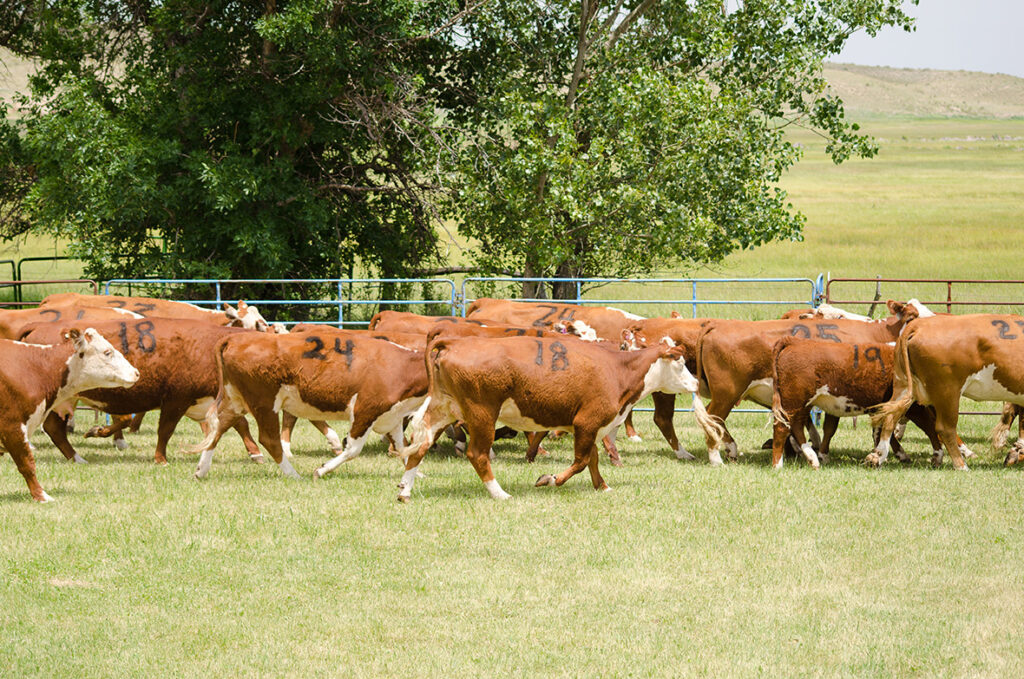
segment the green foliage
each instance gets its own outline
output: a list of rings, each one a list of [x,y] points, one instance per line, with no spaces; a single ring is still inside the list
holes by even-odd
[[[40,174],[24,206],[39,228],[72,241],[72,252],[87,260],[90,275],[102,278],[143,273],[180,277],[340,277],[347,273],[354,259],[384,275],[395,275],[433,256],[430,201],[436,186],[420,168],[433,154],[429,123],[435,112],[421,93],[440,46],[423,35],[445,15],[447,2],[338,3],[321,0],[255,3],[136,0],[128,3],[93,0],[60,0],[45,6],[29,2],[23,30],[6,39],[11,48],[42,59],[23,117],[25,145]]]
[[[743,2],[737,11],[725,12],[719,0],[691,2],[628,2],[613,8],[566,0],[562,2],[509,2],[485,6],[467,18],[459,74],[473,82],[471,104],[453,110],[478,131],[461,158],[459,191],[451,209],[461,218],[463,233],[481,241],[480,262],[497,269],[517,268],[528,275],[632,275],[672,263],[715,262],[730,252],[781,239],[799,239],[803,217],[793,209],[777,182],[801,153],[784,138],[784,127],[795,122],[818,130],[830,140],[828,151],[837,163],[852,155],[871,156],[876,147],[845,119],[841,101],[829,95],[819,74],[822,61],[840,50],[849,33],[863,29],[873,33],[884,25],[911,25],[897,0],[845,2]]]

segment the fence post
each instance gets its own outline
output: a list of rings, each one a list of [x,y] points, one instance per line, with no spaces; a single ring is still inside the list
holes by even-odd
[[[697,284],[696,280],[692,280],[692,310],[693,318],[698,318],[697,303]]]

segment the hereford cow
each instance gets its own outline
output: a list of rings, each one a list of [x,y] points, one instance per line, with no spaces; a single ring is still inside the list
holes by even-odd
[[[220,339],[237,333],[245,335],[256,334],[237,328],[223,327],[200,321],[154,318],[137,321],[104,321],[95,324],[95,331],[119,348],[138,369],[141,376],[130,388],[112,388],[90,389],[78,394],[81,401],[104,412],[125,415],[156,409],[160,410],[154,459],[157,464],[167,464],[166,450],[168,442],[183,415],[201,421],[217,393],[217,370],[213,351]],[[68,441],[64,421],[51,412],[43,427],[55,444],[68,459],[84,462]],[[24,338],[25,342],[52,343],[57,335],[53,324],[42,324],[29,328]],[[251,456],[257,461],[261,461],[259,449],[249,435],[247,423],[243,420],[237,424]]]
[[[374,315],[369,324],[369,330],[380,332],[399,332],[425,335],[439,323],[446,323],[454,325],[463,324],[469,324],[480,326],[487,324],[487,320],[481,319],[470,320],[457,316],[428,316],[408,312],[385,310]]]
[[[101,320],[122,319],[141,319],[142,316],[123,309],[64,306],[55,307],[8,310],[0,310],[0,338],[7,339],[18,339],[26,326],[41,323],[55,323],[63,327],[78,322],[89,322]]]
[[[810,337],[836,342],[883,343],[894,341],[906,323],[918,316],[915,308],[890,300],[888,306],[893,315],[884,321],[866,322],[838,319],[826,321],[804,320],[784,320],[750,321],[714,320],[703,328],[698,340],[696,374],[702,389],[706,388],[711,400],[707,407],[708,414],[721,424],[740,401],[747,399],[770,409],[772,400],[771,361],[774,343],[785,336]],[[723,464],[719,448],[724,442],[730,458],[735,459],[738,454],[737,444],[724,426],[720,429],[706,430],[709,460],[712,465]]]
[[[259,427],[259,439],[285,475],[297,478],[297,474],[282,450],[277,412],[281,411],[312,420],[350,420],[352,424],[342,453],[317,469],[314,476],[320,478],[360,453],[371,431],[390,436],[397,443],[401,442],[403,419],[414,411],[426,397],[427,381],[423,355],[390,342],[371,338],[361,333],[344,333],[336,330],[331,333],[316,333],[279,335],[251,334],[225,338],[215,350],[220,382],[217,400],[207,413],[208,435],[193,451],[202,453],[195,475],[204,478],[210,469],[214,449],[224,431],[247,412],[253,415]]]
[[[681,350],[662,345],[634,352],[617,352],[585,342],[545,338],[512,337],[503,339],[462,338],[449,340],[440,339],[428,347],[427,363],[430,379],[430,395],[410,424],[411,443],[402,451],[407,463],[398,500],[409,502],[418,467],[437,434],[451,422],[464,421],[470,437],[467,455],[491,496],[496,499],[509,498],[493,476],[488,454],[493,440],[496,422],[524,431],[573,431],[575,458],[570,467],[557,476],[545,475],[538,479],[537,486],[560,485],[589,465],[594,488],[604,490],[608,488],[598,469],[597,441],[615,430],[635,402],[655,390],[679,392],[696,390],[696,382],[685,366]],[[698,408],[697,417],[704,417],[703,408]]]
[[[115,308],[128,310],[147,318],[173,318],[211,322],[218,325],[228,325],[265,331],[268,325],[257,308],[240,301],[237,310],[232,308],[227,304],[223,304],[223,312],[183,302],[155,298],[111,295],[86,295],[78,293],[58,293],[46,297],[40,304],[40,308],[66,307],[70,306],[82,308]]]
[[[1024,406],[1024,317],[1012,315],[975,314],[959,316],[937,316],[919,319],[910,324],[897,341],[892,399],[880,407],[872,421],[881,427],[882,438],[874,451],[866,458],[866,463],[877,466],[884,462],[888,454],[888,438],[902,414],[915,402],[932,406],[936,412],[936,430],[956,469],[967,470],[956,432],[961,395],[977,401],[1001,401]],[[1005,461],[1008,465],[1017,459],[1010,454]]]
[[[577,335],[586,336],[588,328],[593,330],[594,337],[616,342],[620,339],[622,330],[632,323],[644,318],[612,307],[586,306],[561,302],[544,302],[540,303],[522,302],[489,298],[481,298],[474,301],[467,310],[467,319],[489,319],[494,322],[517,326],[547,328],[560,321],[576,321]]]
[[[852,343],[838,344],[816,340],[786,337],[776,342],[773,350],[772,365],[774,433],[771,463],[778,469],[782,466],[785,441],[792,434],[798,448],[814,469],[819,466],[818,457],[827,463],[830,444],[840,418],[862,415],[892,396],[894,349],[891,343]],[[915,403],[908,411],[908,417],[928,435],[936,454],[941,455],[941,444],[934,430],[934,412]],[[826,414],[820,449],[818,456],[803,436],[804,424],[808,421],[812,407],[818,407]],[[909,462],[894,435],[890,441],[903,461]]]
[[[26,481],[32,498],[40,503],[52,500],[39,484],[35,474],[35,461],[29,441],[30,436],[48,415],[55,404],[68,400],[81,391],[99,388],[129,387],[139,379],[139,372],[106,340],[91,327],[82,332],[74,328],[63,332],[62,341],[54,345],[36,345],[0,339],[0,362],[4,367],[0,374],[0,393],[3,399],[2,417],[0,421],[0,442],[9,453]]]

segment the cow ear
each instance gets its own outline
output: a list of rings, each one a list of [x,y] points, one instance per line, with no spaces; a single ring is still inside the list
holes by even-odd
[[[889,310],[890,314],[897,316],[901,316],[906,308],[905,304],[898,302],[894,300],[887,300],[887,307]]]
[[[670,317],[673,318],[681,318],[681,314],[678,311],[674,310],[671,313]]]
[[[224,302],[222,308],[225,314],[229,319],[236,320],[239,318],[237,311],[228,304]]]
[[[81,336],[81,331],[77,328],[71,328],[64,333],[64,338],[72,341],[73,342],[77,342]]]
[[[621,337],[622,341],[627,343],[631,343],[634,337],[634,334],[631,329],[626,328],[622,330]]]
[[[248,307],[247,303],[243,300],[239,300],[237,307],[238,313],[240,316],[244,316]]]

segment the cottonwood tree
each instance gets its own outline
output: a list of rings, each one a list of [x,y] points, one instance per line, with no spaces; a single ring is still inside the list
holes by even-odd
[[[876,32],[884,26],[912,27],[900,0],[631,0],[508,0],[485,5],[466,17],[454,38],[458,56],[448,73],[467,94],[450,112],[471,132],[459,165],[460,184],[451,205],[465,235],[479,241],[478,261],[495,269],[517,269],[529,276],[629,275],[670,264],[714,262],[736,249],[753,247],[776,239],[799,239],[804,218],[792,208],[777,182],[798,159],[801,151],[785,138],[786,127],[796,123],[816,130],[828,138],[827,151],[837,163],[852,155],[871,156],[877,149],[844,115],[841,101],[829,92],[819,72],[823,61],[838,52],[855,31]],[[572,296],[573,285],[554,285],[554,297]],[[541,291],[527,284],[523,294],[532,297]]]
[[[32,171],[30,186],[7,193],[23,197],[19,211],[39,229],[69,240],[71,253],[83,258],[92,277],[106,278],[144,273],[176,277],[341,277],[349,274],[354,260],[366,271],[385,277],[401,275],[435,254],[434,196],[439,186],[437,108],[430,91],[451,47],[437,36],[461,12],[454,2],[287,0],[240,2],[225,0],[11,0],[3,5],[0,44],[41,64],[21,105],[18,140],[6,139]],[[10,236],[26,224],[7,220],[5,231]]]

